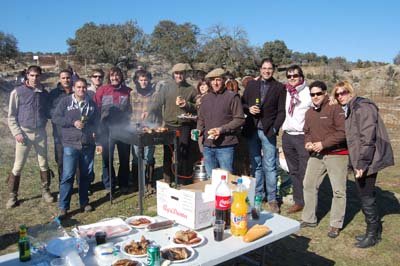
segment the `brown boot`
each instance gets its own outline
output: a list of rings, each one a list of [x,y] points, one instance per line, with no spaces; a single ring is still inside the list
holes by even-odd
[[[17,199],[20,180],[20,176],[16,176],[12,173],[10,173],[7,179],[7,183],[9,191],[9,198],[6,204],[6,208],[8,209],[13,208],[19,205],[18,198]]]
[[[54,198],[53,197],[50,193],[50,176],[51,178],[50,171],[48,170],[46,171],[40,171],[41,183],[42,193],[42,197],[43,199],[46,203],[50,203],[54,202]]]

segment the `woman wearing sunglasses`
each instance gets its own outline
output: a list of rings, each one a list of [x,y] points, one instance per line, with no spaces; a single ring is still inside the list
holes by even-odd
[[[357,191],[361,200],[361,206],[367,226],[365,235],[356,236],[357,243],[354,245],[359,248],[367,248],[375,245],[381,240],[382,226],[377,207],[375,191],[375,187],[378,171],[390,166],[394,165],[393,151],[390,142],[388,134],[384,125],[383,121],[379,115],[379,109],[371,100],[357,96],[351,84],[345,80],[336,84],[332,92],[332,95],[344,109],[346,118],[345,123],[346,138],[349,151],[350,163],[354,172]]]

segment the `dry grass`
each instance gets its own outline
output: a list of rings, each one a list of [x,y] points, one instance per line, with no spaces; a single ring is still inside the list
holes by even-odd
[[[359,200],[355,196],[354,181],[350,178],[348,184],[348,201],[345,226],[338,239],[331,239],[327,237],[329,222],[329,211],[332,195],[329,183],[326,179],[321,188],[318,216],[320,220],[318,228],[304,229],[295,234],[269,245],[267,249],[267,265],[379,265],[397,265],[400,260],[400,238],[399,234],[400,222],[400,207],[399,203],[400,195],[400,181],[399,176],[400,166],[395,166],[381,172],[378,179],[377,190],[379,207],[384,222],[383,241],[373,248],[362,250],[353,247],[354,236],[364,231],[365,226],[360,208]],[[0,254],[6,254],[17,250],[17,227],[24,222],[29,227],[48,222],[57,211],[57,202],[49,205],[42,202],[40,192],[38,170],[36,161],[32,151],[23,173],[19,197],[22,203],[19,207],[9,210],[4,208],[7,197],[7,186],[0,186]],[[96,210],[91,213],[81,213],[77,211],[79,207],[76,192],[73,196],[71,206],[74,217],[63,224],[69,230],[76,225],[92,223],[108,217],[123,216],[130,216],[138,213],[137,204],[137,194],[132,194],[118,197],[111,206],[100,182],[100,158],[96,155],[96,192],[89,198]],[[3,181],[11,168],[13,161],[14,147],[13,140],[7,130],[0,128],[2,135],[0,142],[0,171]],[[400,155],[399,151],[400,145],[397,124],[389,130],[394,146],[396,162],[398,162]],[[155,197],[145,199],[145,213],[149,215],[156,215]],[[56,169],[53,158],[52,142],[49,137],[49,151],[52,169]],[[51,188],[55,196],[58,189],[58,181],[54,179]],[[240,265],[247,265],[247,263],[236,260],[225,263],[224,265],[230,265],[234,262]],[[157,147],[158,164],[161,160],[161,147]],[[289,206],[283,205],[281,214],[285,215]],[[300,214],[287,215],[294,219],[300,220]],[[253,253],[251,258],[260,259],[259,254]],[[160,168],[157,175],[160,176]]]

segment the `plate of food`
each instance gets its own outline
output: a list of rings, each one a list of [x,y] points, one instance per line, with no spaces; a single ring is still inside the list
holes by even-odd
[[[130,259],[119,259],[115,261],[110,265],[113,266],[142,266],[142,263],[138,261]]]
[[[178,119],[191,120],[197,120],[197,115],[190,113],[183,113],[185,114],[181,114],[177,116]]]
[[[192,230],[188,229],[189,230],[181,230],[177,231],[171,239],[172,244],[181,244],[186,246],[195,247],[199,246],[204,243],[205,239],[205,237],[198,233]]]
[[[171,261],[173,263],[180,263],[185,262],[193,258],[195,254],[195,250],[192,248],[188,246],[182,245],[169,245],[171,246],[166,246],[162,248],[161,249],[161,258],[167,260]]]
[[[125,221],[120,218],[112,218],[114,219],[109,219],[101,221],[97,223],[86,225],[79,226],[72,230],[77,237],[83,238],[88,241],[94,241],[96,232],[105,232],[107,238],[117,237],[129,234],[133,229]]]
[[[134,217],[127,218],[125,221],[126,223],[132,227],[137,229],[141,229],[145,228],[150,224],[155,223],[156,221],[155,219],[149,216],[132,216]]]
[[[142,235],[139,241],[134,240],[136,239],[126,241],[121,243],[120,249],[121,253],[129,257],[140,258],[138,257],[143,257],[147,256],[147,246],[150,245],[151,241],[147,239]]]

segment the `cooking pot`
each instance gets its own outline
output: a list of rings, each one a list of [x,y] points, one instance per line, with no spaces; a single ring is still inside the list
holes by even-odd
[[[196,182],[204,181],[208,179],[204,163],[203,162],[199,162],[195,164],[193,168],[193,183],[198,183]]]

